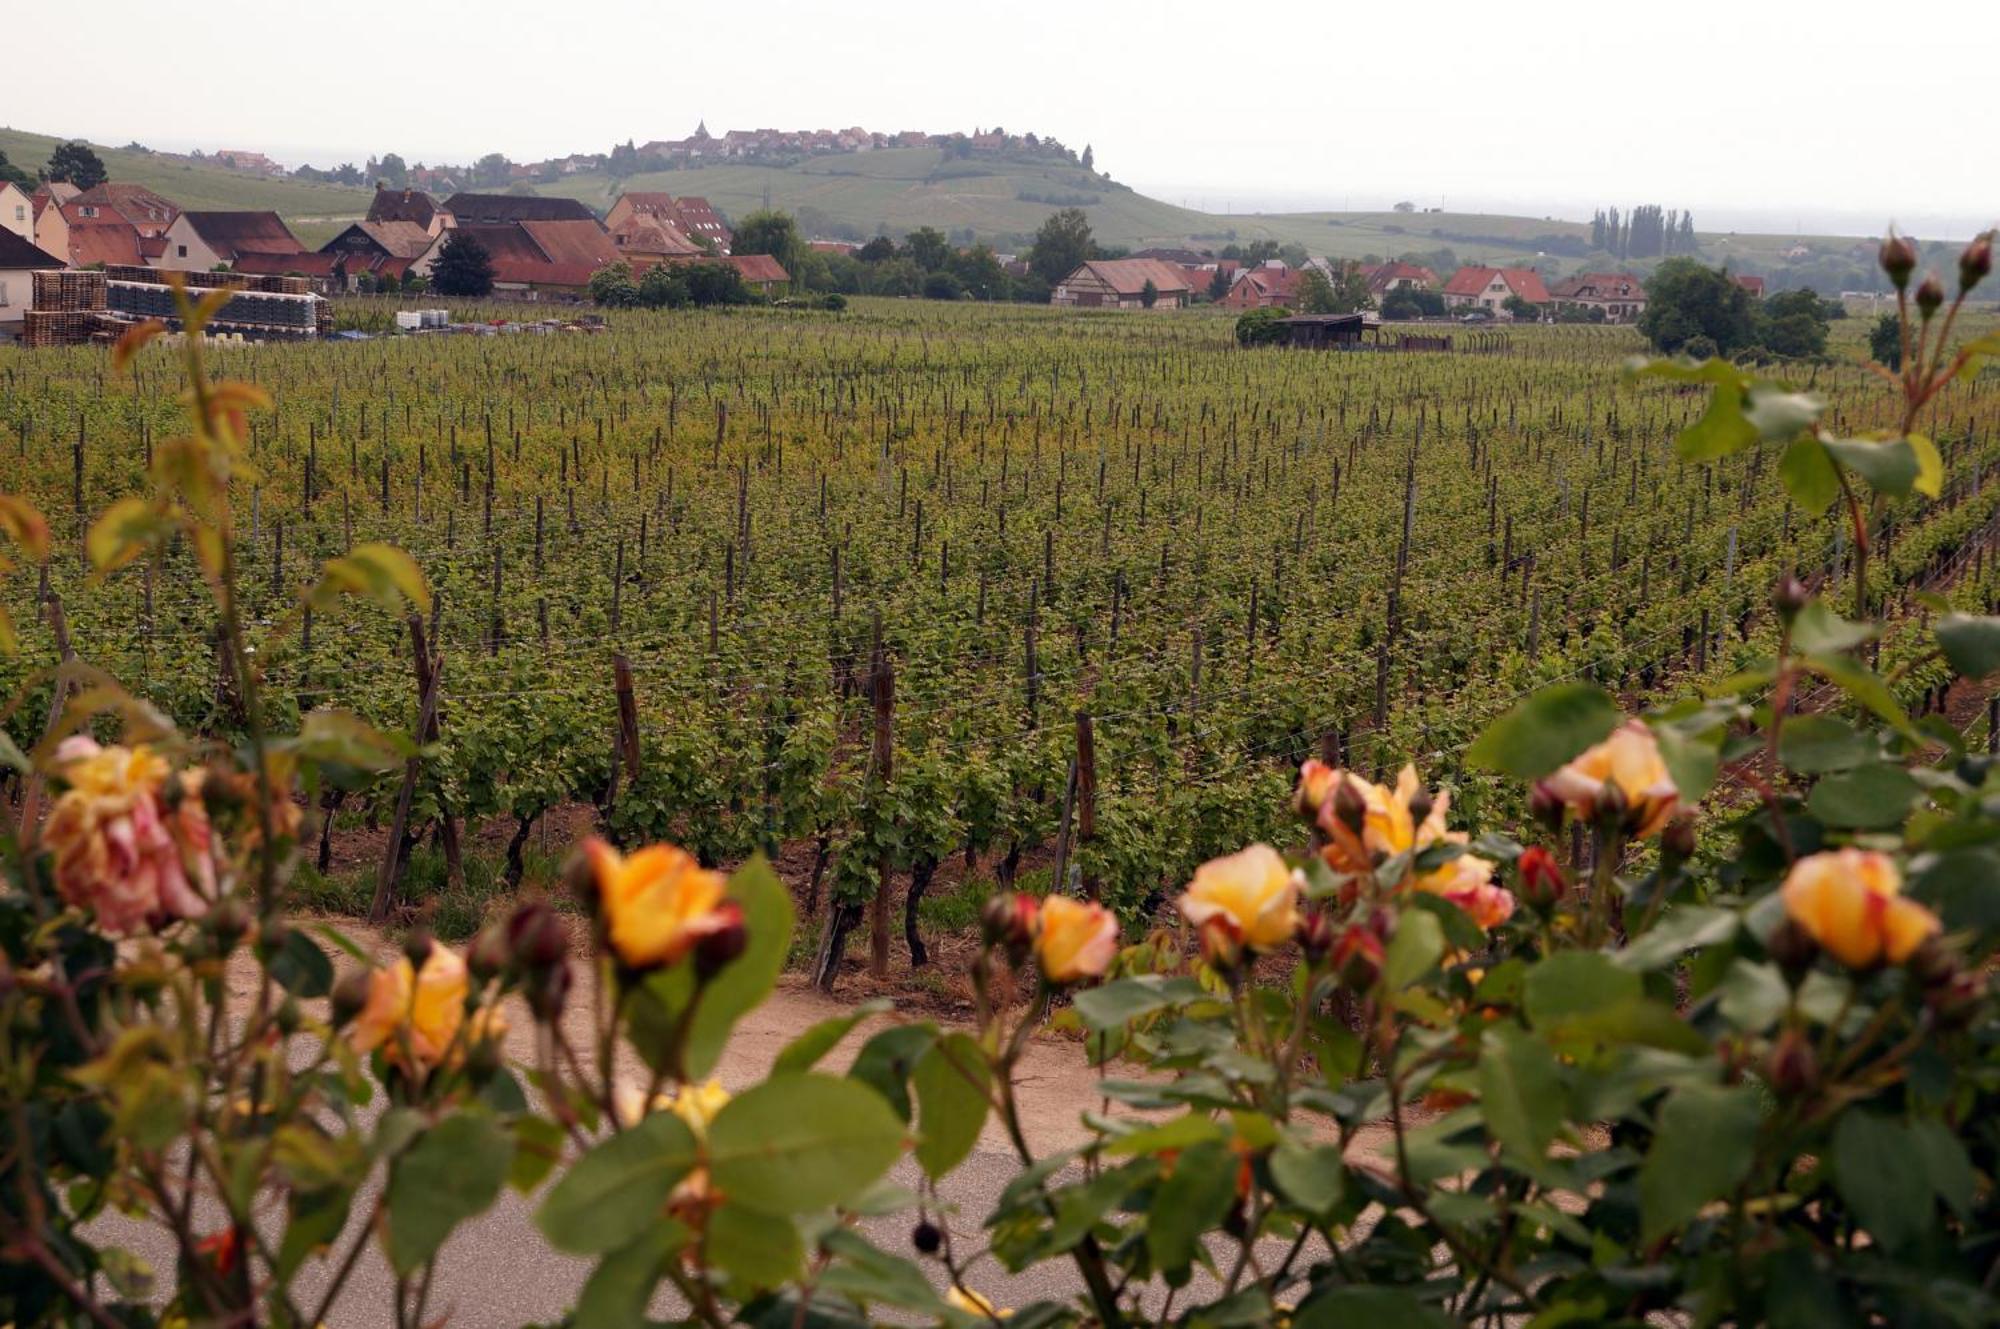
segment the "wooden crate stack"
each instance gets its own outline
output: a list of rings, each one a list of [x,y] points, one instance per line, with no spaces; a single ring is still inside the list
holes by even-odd
[[[103,311],[106,307],[107,277],[103,271],[76,270],[47,270],[34,272],[32,309],[53,312]]]

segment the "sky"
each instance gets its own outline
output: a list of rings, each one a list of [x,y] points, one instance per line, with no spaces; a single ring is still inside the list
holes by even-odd
[[[1600,204],[1692,207],[1700,228],[1875,232],[1889,219],[1923,236],[1955,238],[2000,221],[1993,92],[2000,83],[2000,25],[1990,1],[1908,0],[1904,3],[1680,0],[1670,7],[1556,0],[1510,4],[1408,0],[1392,7],[1268,0],[1248,11],[1168,0],[1020,0],[1004,6],[869,0],[844,6],[772,0],[739,10],[622,0],[278,3],[204,0],[163,25],[157,0],[97,0],[82,40],[65,5],[25,5],[8,19],[9,46],[75,56],[10,60],[0,86],[0,125],[115,144],[262,150],[289,164],[333,165],[395,150],[409,160],[465,162],[492,150],[525,161],[711,128],[1031,129],[1095,151],[1098,168],[1145,193],[1214,211],[1386,208],[1395,202],[1584,219]]]

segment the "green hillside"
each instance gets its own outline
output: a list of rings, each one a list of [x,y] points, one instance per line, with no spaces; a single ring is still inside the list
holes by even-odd
[[[180,161],[147,152],[92,144],[114,180],[139,184],[153,190],[187,210],[271,210],[279,212],[308,245],[328,238],[341,226],[366,214],[371,190],[286,179],[265,179],[209,164]],[[11,163],[32,173],[44,164],[62,139],[10,129],[0,129],[0,147]]]
[[[602,213],[626,189],[702,195],[732,218],[769,205],[797,215],[810,237],[863,239],[883,231],[895,237],[926,225],[954,234],[969,230],[1003,250],[1018,250],[1055,208],[1082,205],[1101,244],[1134,248],[1152,245],[1209,248],[1268,239],[1339,259],[1450,249],[1458,261],[1524,262],[1548,255],[1563,272],[1606,259],[1586,259],[1569,248],[1590,229],[1580,222],[1478,213],[1319,212],[1214,214],[1171,205],[1065,163],[1029,158],[955,158],[929,147],[891,149],[803,160],[788,166],[735,164],[655,172],[619,179],[600,173],[570,176],[536,191],[578,198]],[[316,246],[367,209],[368,189],[262,178],[134,150],[94,145],[115,179],[140,183],[191,209],[271,209],[280,212],[304,242]],[[1766,273],[1810,266],[1823,289],[1839,289],[1844,265],[1868,268],[1867,244],[1851,238],[1707,233],[1700,235],[1702,257]],[[45,162],[59,139],[0,128],[0,150],[29,171]],[[1553,236],[1565,239],[1569,257],[1554,257],[1545,246]],[[1802,240],[1813,254],[1794,262],[1782,254]],[[1635,261],[1619,265],[1644,270],[1652,263]]]

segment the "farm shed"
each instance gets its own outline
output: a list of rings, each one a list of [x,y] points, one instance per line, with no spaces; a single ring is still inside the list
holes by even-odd
[[[1144,307],[1144,288],[1150,280],[1157,294],[1155,307],[1183,308],[1192,297],[1192,288],[1184,271],[1170,262],[1147,259],[1086,261],[1056,285],[1050,303],[1087,308],[1115,308],[1136,309]]]
[[[1294,348],[1317,349],[1360,349],[1364,344],[1364,334],[1373,328],[1363,313],[1300,315],[1278,320],[1278,326],[1284,330],[1284,344]]]
[[[308,252],[274,211],[197,211],[181,213],[165,231],[166,251],[155,262],[156,267],[207,272],[219,265],[232,265],[249,254],[295,256]]]

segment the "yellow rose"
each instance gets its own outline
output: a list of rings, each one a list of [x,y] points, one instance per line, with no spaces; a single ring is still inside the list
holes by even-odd
[[[406,956],[370,974],[367,1001],[353,1022],[349,1037],[356,1050],[365,1054],[381,1046],[387,1058],[410,1072],[436,1067],[451,1049],[463,1021],[469,979],[463,958],[447,947],[433,946],[419,972]],[[482,1030],[492,1032],[490,1023],[482,1023]]]
[[[627,967],[642,968],[675,963],[703,938],[730,925],[729,912],[722,909],[727,880],[721,872],[701,868],[691,855],[673,845],[662,844],[646,847],[627,857],[594,836],[583,845],[594,875],[612,947]]]
[[[1678,790],[1660,754],[1655,736],[1643,722],[1631,719],[1604,740],[1570,761],[1543,782],[1548,792],[1586,821],[1595,819],[1609,791],[1615,787],[1626,810],[1625,826],[1629,833],[1644,839],[1660,831],[1679,806]]]
[[[636,1125],[653,1111],[671,1111],[683,1121],[698,1139],[705,1139],[708,1126],[732,1097],[717,1079],[698,1085],[684,1085],[676,1092],[659,1092],[648,1102],[641,1090],[621,1084],[614,1089],[613,1106],[620,1124],[628,1128]]]
[[[1120,928],[1113,913],[1100,904],[1081,901],[1064,895],[1051,895],[1042,900],[1034,921],[1033,950],[1046,980],[1060,985],[1101,977],[1116,954]]]
[[[1483,930],[1488,930],[1512,917],[1516,899],[1512,893],[1492,883],[1494,863],[1465,852],[1430,872],[1414,878],[1414,889],[1443,897],[1457,906]],[[1466,835],[1461,832],[1446,837],[1449,842],[1463,843]]]
[[[1329,839],[1322,853],[1334,870],[1352,873],[1371,872],[1379,860],[1426,847],[1444,836],[1449,794],[1441,790],[1428,797],[1428,808],[1423,806],[1426,796],[1413,765],[1403,767],[1393,790],[1349,771],[1328,773],[1317,780],[1328,790],[1320,806],[1319,826]],[[1338,806],[1343,790],[1360,813],[1358,829],[1342,818]]]
[[[1892,858],[1879,852],[1850,848],[1810,855],[1793,865],[1781,889],[1787,914],[1823,948],[1847,967],[1866,968],[1883,961],[1898,965],[1941,927],[1938,918],[1924,906],[1901,896],[1901,874]]]
[[[1181,911],[1198,929],[1221,928],[1244,947],[1270,950],[1291,940],[1298,926],[1299,881],[1281,856],[1267,844],[1254,844],[1235,854],[1211,860],[1200,867],[1178,903]]]
[[[944,1299],[949,1306],[965,1314],[979,1316],[989,1319],[1004,1319],[1012,1317],[1012,1310],[998,1309],[992,1301],[978,1292],[954,1283],[945,1293]]]

